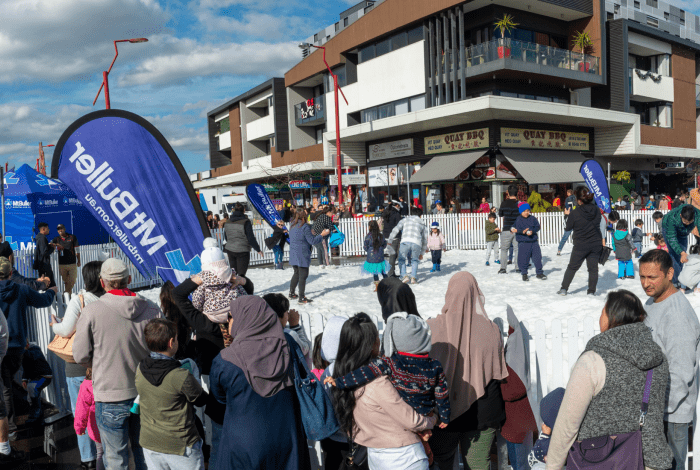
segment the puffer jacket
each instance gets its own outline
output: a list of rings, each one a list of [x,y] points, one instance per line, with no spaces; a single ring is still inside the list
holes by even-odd
[[[612,238],[612,247],[615,253],[616,260],[627,261],[632,260],[632,253],[634,249],[632,238],[628,231],[616,230]]]

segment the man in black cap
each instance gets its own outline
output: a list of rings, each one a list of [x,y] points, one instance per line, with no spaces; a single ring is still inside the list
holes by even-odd
[[[36,291],[41,291],[46,290],[50,283],[50,279],[45,276],[38,278],[28,278],[21,275],[14,267],[14,254],[9,242],[2,242],[0,245],[0,257],[7,257],[12,266],[12,270],[10,280],[17,284],[25,285]]]

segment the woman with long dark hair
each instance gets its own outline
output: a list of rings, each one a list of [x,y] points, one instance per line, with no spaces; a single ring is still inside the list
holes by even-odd
[[[640,429],[640,417],[642,398],[649,372],[652,372],[648,408],[641,427],[641,447],[644,467],[661,470],[672,468],[672,453],[664,433],[664,416],[666,408],[666,391],[669,380],[669,364],[662,350],[654,341],[651,331],[644,323],[646,313],[639,298],[628,290],[619,290],[609,293],[600,317],[600,333],[591,339],[573,367],[551,438],[547,455],[547,469],[558,470],[564,468],[569,452],[574,442],[593,438],[631,433]]]
[[[289,298],[294,299],[298,298],[298,302],[304,304],[312,302],[305,295],[306,278],[308,278],[311,255],[311,248],[315,245],[322,243],[323,237],[329,234],[331,230],[325,229],[319,234],[314,237],[311,227],[307,222],[307,212],[301,208],[297,208],[290,225],[289,234],[290,241],[289,258],[289,263],[293,268],[294,273],[290,283],[290,289]],[[299,288],[299,295],[296,294],[297,285]]]
[[[105,292],[100,282],[100,272],[103,261],[90,261],[83,266],[82,272],[85,288],[80,290],[77,294],[73,294],[66,308],[64,316],[60,321],[52,314],[52,320],[50,324],[54,333],[62,337],[69,338],[75,333],[77,321],[82,310],[85,306],[99,299]],[[72,412],[75,413],[80,386],[85,379],[86,368],[79,364],[65,362],[65,373],[71,405]],[[95,469],[97,464],[96,460],[97,456],[95,444],[88,435],[77,436],[81,461],[81,467],[85,469]]]
[[[564,275],[559,295],[565,296],[576,273],[585,260],[589,271],[587,295],[595,295],[598,277],[598,262],[602,251],[604,235],[601,231],[601,212],[595,202],[593,194],[585,187],[579,187],[575,192],[578,206],[574,209],[565,208],[565,213],[568,217],[566,221],[565,231],[573,231],[572,237],[574,246],[571,255],[569,264]]]
[[[428,459],[417,432],[433,428],[437,417],[425,417],[417,413],[400,396],[385,375],[356,390],[333,388],[336,413],[341,429],[352,441],[367,448],[368,462],[370,470],[390,469],[397,470],[428,470]],[[332,376],[338,378],[369,364],[370,360],[379,355],[380,342],[377,328],[366,313],[358,313],[342,325],[337,356]]]

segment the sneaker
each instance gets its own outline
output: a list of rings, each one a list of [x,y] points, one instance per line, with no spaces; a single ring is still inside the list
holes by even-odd
[[[623,280],[626,278],[623,276],[621,277],[616,278],[619,280]]]
[[[527,274],[523,274],[522,276],[522,280],[525,281],[529,281],[529,278]]]
[[[418,282],[416,278],[411,278],[411,284],[418,284]]]
[[[304,296],[299,298],[298,303],[303,304],[307,304],[312,302],[312,300]]]
[[[4,469],[6,465],[15,464],[23,461],[27,458],[24,452],[11,448],[10,454],[6,455],[4,454],[0,454],[0,465]]]
[[[404,276],[404,279],[403,277],[402,282],[406,284],[410,283],[411,280],[409,276]]]
[[[507,274],[507,271],[504,269],[500,269],[498,272],[498,274]]]
[[[484,264],[487,266],[490,266],[490,263],[488,261]]]
[[[298,297],[298,295],[294,293],[289,293],[288,297],[290,298],[288,299],[297,299]]]
[[[506,264],[511,265],[513,264],[512,261],[507,261],[509,262]]]
[[[537,273],[536,278],[542,280],[546,280],[547,278],[547,276],[543,274],[538,274]]]
[[[495,263],[500,265],[500,263],[501,265],[500,260],[496,260]]]
[[[558,295],[565,296],[567,295],[567,290],[563,288],[561,288],[557,293]]]
[[[561,256],[561,252],[559,250],[557,253],[557,256]]]
[[[96,460],[91,460],[93,461],[83,462],[82,462],[80,467],[81,469],[82,470],[95,470],[96,468]]]

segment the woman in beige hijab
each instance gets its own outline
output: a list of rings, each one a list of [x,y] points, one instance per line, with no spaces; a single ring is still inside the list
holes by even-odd
[[[449,282],[442,314],[427,321],[432,331],[432,349],[431,356],[441,362],[450,388],[451,420],[446,429],[435,428],[429,443],[440,470],[452,470],[457,447],[461,444],[461,455],[465,469],[488,470],[490,449],[497,432],[505,421],[505,407],[500,388],[500,382],[508,376],[505,360],[503,343],[500,330],[487,316],[483,306],[485,300],[475,278],[469,272],[461,272],[454,275]]]

